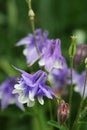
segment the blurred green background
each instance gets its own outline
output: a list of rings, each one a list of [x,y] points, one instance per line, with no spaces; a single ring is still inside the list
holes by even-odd
[[[73,33],[76,34],[81,34],[81,42],[87,43],[87,36],[86,38],[87,32],[87,0],[32,0],[32,6],[36,16],[35,17],[35,24],[36,28],[41,28],[44,30],[48,30],[49,32],[49,38],[60,38],[62,42],[61,47],[62,45],[62,52],[68,62],[68,48],[70,44],[70,37]],[[27,4],[25,0],[0,0],[0,84],[7,76],[11,76],[17,74],[13,70],[11,66],[12,65],[14,65],[20,68],[25,69],[27,67],[25,58],[22,54],[23,47],[16,47],[15,45],[21,38],[26,36],[28,33],[32,31],[28,16],[28,8]],[[27,117],[21,120],[17,119],[17,115],[12,122],[12,118],[8,116],[9,112],[14,110],[16,115],[17,111],[20,115],[20,110],[16,108],[12,107],[14,108],[9,108],[5,111],[7,114],[7,116],[3,115],[0,111],[0,129],[3,130],[32,130],[27,122],[31,121],[29,117]],[[85,128],[87,126],[84,126],[84,130]],[[14,117],[14,116],[15,115],[11,116]]]

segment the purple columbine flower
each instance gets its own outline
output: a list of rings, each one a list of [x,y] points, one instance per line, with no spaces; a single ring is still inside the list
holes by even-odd
[[[50,72],[53,68],[61,69],[66,66],[66,63],[64,58],[61,53],[60,44],[60,40],[58,39],[56,40],[49,40],[50,43],[48,45],[46,50],[44,51],[40,61],[39,62],[40,67],[41,66],[45,66],[46,70]]]
[[[40,70],[34,74],[33,75],[29,74],[26,72],[22,70],[16,68],[20,73],[21,71],[21,77],[17,84],[13,87],[15,88],[13,91],[14,95],[16,93],[18,93],[19,97],[18,98],[19,102],[24,103],[22,104],[27,103],[27,106],[32,107],[34,105],[35,101],[36,97],[37,98],[40,104],[43,105],[44,103],[43,96],[45,96],[50,99],[54,99],[52,98],[56,97],[51,88],[44,83],[46,83],[47,75],[46,73]]]
[[[75,91],[80,93],[82,97],[84,87],[84,83],[86,74],[85,70],[84,72],[82,72],[81,76],[80,74],[78,80],[75,87]],[[87,82],[86,85],[85,98],[87,95]]]
[[[0,94],[1,104],[1,108],[4,109],[10,104],[16,104],[20,109],[24,110],[24,108],[22,104],[18,101],[18,94],[12,94],[12,92],[14,88],[14,86],[17,82],[17,81],[16,77],[11,77],[13,78],[9,78],[4,81],[0,86]]]
[[[25,45],[25,48],[23,52],[26,57],[27,63],[27,64],[31,65],[37,61],[40,57],[42,53],[42,52],[45,48],[45,47],[48,43],[48,38],[47,40],[48,34],[48,32],[47,31],[43,32],[42,31],[41,29],[36,29],[35,32],[35,38],[33,34],[28,34],[28,36],[24,38],[17,43],[17,46],[24,45]],[[35,45],[35,43],[37,46],[37,50]]]

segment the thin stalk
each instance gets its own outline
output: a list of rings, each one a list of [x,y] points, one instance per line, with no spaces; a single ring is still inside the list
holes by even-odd
[[[64,125],[66,129],[66,130],[70,130],[69,129],[66,124],[65,122]]]
[[[52,106],[51,101],[49,101],[49,109],[50,115],[50,119],[53,120]]]
[[[27,5],[29,5],[29,9],[32,9],[31,2],[31,0],[29,0],[29,4]]]
[[[30,20],[31,22],[32,31],[34,36],[34,42],[38,55],[39,53],[39,52],[36,40],[35,27],[34,20]]]
[[[73,130],[73,129],[75,125],[75,124],[79,122],[79,116],[82,109],[83,104],[84,100],[85,93],[86,89],[87,75],[87,67],[86,70],[86,74],[84,84],[83,92],[81,101],[79,109],[77,115],[76,120],[74,122],[72,129]],[[80,124],[77,125],[77,130],[79,130],[80,126]]]
[[[36,114],[35,117],[37,123],[40,130],[44,130],[43,121],[42,115],[43,117],[42,112],[39,108],[37,102],[34,107],[34,110]]]
[[[73,76],[72,72],[73,68],[73,57],[71,57],[70,60],[70,72],[71,82],[70,91],[69,100],[70,110],[69,123],[68,121],[69,125],[69,129],[70,127],[71,122],[71,118],[72,106],[72,102],[73,90]]]
[[[31,24],[32,30],[34,37],[34,42],[38,55],[39,53],[38,47],[36,41],[35,28],[35,15],[32,9],[32,7],[31,0],[29,0],[28,5],[29,9],[29,13],[30,11],[33,12],[29,14]]]

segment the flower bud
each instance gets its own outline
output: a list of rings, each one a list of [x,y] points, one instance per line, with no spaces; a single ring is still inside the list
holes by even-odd
[[[76,51],[76,36],[71,36],[72,42],[69,48],[69,56],[72,58],[74,58]]]
[[[63,101],[62,101],[59,106],[58,109],[58,114],[57,112],[58,116],[58,121],[61,126],[68,118],[69,116],[69,107],[68,103],[66,103]]]
[[[87,69],[87,56],[85,59],[85,65]]]
[[[31,9],[30,9],[28,14],[31,20],[34,20],[35,14],[33,10]]]
[[[87,55],[87,45],[81,44],[79,44],[76,49],[75,61],[75,65],[78,66],[84,59]]]

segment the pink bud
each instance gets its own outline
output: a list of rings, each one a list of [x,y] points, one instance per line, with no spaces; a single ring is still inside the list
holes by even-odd
[[[69,104],[64,102],[65,101],[62,101],[59,106],[58,109],[58,121],[60,124],[61,125],[68,119],[69,115]]]
[[[76,49],[75,61],[75,65],[78,66],[84,59],[87,55],[87,45],[81,44],[79,44]]]

